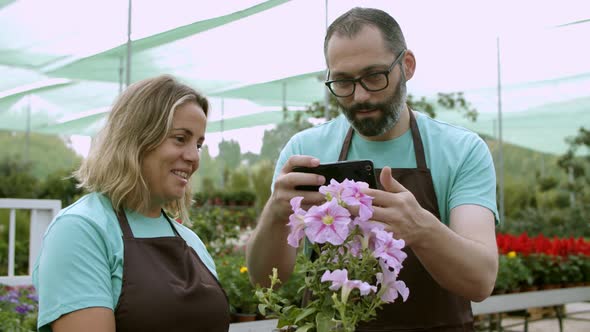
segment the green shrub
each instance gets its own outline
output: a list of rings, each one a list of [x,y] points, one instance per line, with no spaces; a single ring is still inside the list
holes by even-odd
[[[225,291],[229,299],[231,311],[236,313],[251,314],[257,312],[258,301],[254,293],[254,288],[250,282],[245,261],[245,257],[243,253],[234,253],[225,255],[216,259],[216,267],[219,280]]]
[[[0,331],[8,331],[23,332],[36,331],[38,308],[38,300],[37,295],[33,287],[13,287],[0,285]]]

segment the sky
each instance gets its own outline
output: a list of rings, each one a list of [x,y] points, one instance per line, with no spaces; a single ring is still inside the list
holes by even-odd
[[[502,82],[507,85],[590,73],[590,48],[587,41],[590,34],[590,22],[559,28],[555,26],[590,19],[590,1],[574,0],[469,1],[465,0],[430,1],[423,0],[409,1],[387,0],[377,1],[328,0],[327,23],[354,6],[383,8],[398,21],[404,32],[408,46],[416,54],[417,68],[414,78],[408,84],[408,91],[415,95],[429,95],[443,91],[464,91],[495,88],[498,78],[497,67],[498,39],[501,52]],[[185,69],[204,78],[232,79],[261,81],[325,69],[322,51],[326,19],[325,0],[294,0],[246,19],[199,34],[194,41],[214,47],[232,46],[231,50],[217,55],[203,49],[194,54],[168,52],[161,55],[169,61],[180,64],[189,63],[192,57],[200,59]],[[126,41],[127,1],[111,0],[101,2],[18,0],[0,20],[18,20],[17,13],[26,14],[29,30],[18,31],[17,42],[33,44],[35,49],[47,52],[67,51],[80,58]],[[262,0],[218,1],[213,7],[210,1],[167,0],[164,8],[159,1],[135,0],[133,4],[132,38],[137,39],[162,31],[250,6]],[[223,139],[233,139],[239,142],[243,152],[259,152],[264,131],[269,126],[264,126],[207,135],[206,142],[214,156],[217,152],[217,144]],[[578,86],[562,93],[539,92],[525,100],[530,107],[536,100],[551,101],[585,95],[590,87]],[[231,105],[227,101],[223,111],[226,118],[262,110],[255,105],[241,102]],[[82,155],[87,154],[90,138],[73,136],[73,148]],[[14,35],[1,34],[0,45],[15,41]],[[496,112],[490,102],[478,108],[479,112]],[[506,112],[522,110],[520,105],[510,108],[511,100],[506,100]],[[213,105],[212,119],[220,115],[220,107]],[[70,33],[72,25],[82,30],[75,34]],[[71,15],[79,11],[93,15]],[[106,16],[111,24],[103,24]],[[238,61],[248,65],[233,65]],[[48,38],[57,35],[59,40]],[[513,103],[524,100],[518,97]]]

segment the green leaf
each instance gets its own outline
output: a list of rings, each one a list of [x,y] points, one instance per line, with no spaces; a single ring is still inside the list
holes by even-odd
[[[303,326],[298,328],[297,328],[296,332],[306,332],[315,327],[313,323],[308,323]]]
[[[332,317],[322,312],[321,312],[316,315],[316,322],[317,332],[329,332],[333,329],[332,328],[336,326],[338,322],[333,320]]]
[[[278,329],[279,328],[290,325],[290,320],[283,317],[279,317],[277,325]]]
[[[309,307],[311,308],[307,308],[296,317],[294,322],[296,323],[309,316],[317,311],[317,309],[313,307]]]

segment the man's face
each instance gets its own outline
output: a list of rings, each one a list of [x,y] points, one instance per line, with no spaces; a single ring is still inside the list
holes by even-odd
[[[368,137],[376,137],[384,135],[396,125],[400,117],[401,112],[404,108],[406,103],[406,85],[405,80],[399,80],[396,87],[391,84],[384,90],[391,94],[384,99],[373,102],[360,102],[347,106],[338,99],[338,102],[342,109],[344,114],[355,130],[356,130],[362,135]],[[367,110],[380,110],[375,116],[364,116],[368,113]],[[362,87],[357,86],[357,89]]]
[[[406,88],[405,79],[399,65],[396,65],[389,75],[389,85],[383,90],[375,92],[368,92],[357,82],[354,94],[348,97],[341,97],[337,98],[339,104],[342,108],[345,115],[355,130],[365,137],[380,137],[392,130],[398,121],[406,102]],[[356,78],[364,75],[387,70],[397,56],[386,48],[381,33],[374,27],[366,26],[354,37],[350,38],[336,34],[332,36],[328,44],[327,53],[327,59],[330,71],[330,80]]]

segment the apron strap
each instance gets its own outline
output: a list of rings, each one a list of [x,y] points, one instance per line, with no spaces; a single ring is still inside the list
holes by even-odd
[[[354,131],[352,127],[353,126],[349,127],[349,128],[342,146],[339,157],[338,161],[343,161],[347,160],[347,157],[352,138]]]
[[[415,116],[412,110],[409,108],[410,120],[410,127],[412,134],[414,148],[415,152],[415,156],[418,169],[426,169],[427,167],[426,165],[424,149],[422,141]]]
[[[427,169],[423,144],[417,124],[417,122],[412,110],[408,107],[410,118],[410,128],[412,135],[413,142],[415,153],[416,164],[418,169]],[[338,160],[338,161],[342,161],[347,160],[348,152],[351,144],[354,131],[351,125],[348,130],[343,143]]]
[[[118,219],[119,224],[123,234],[123,238],[134,238],[133,234],[129,225],[128,220],[125,213],[123,208],[121,208],[117,211],[115,211]]]
[[[164,216],[166,220],[167,220],[176,236],[181,237],[176,228],[174,225],[173,221],[169,218],[166,212],[162,209],[161,212]]]
[[[115,211],[117,216],[120,227],[122,231],[124,239],[125,238],[134,238],[134,237],[127,218],[123,208],[122,207],[119,211]],[[164,216],[165,218],[168,222],[175,236],[181,237],[176,228],[164,210],[162,208],[161,212]]]

